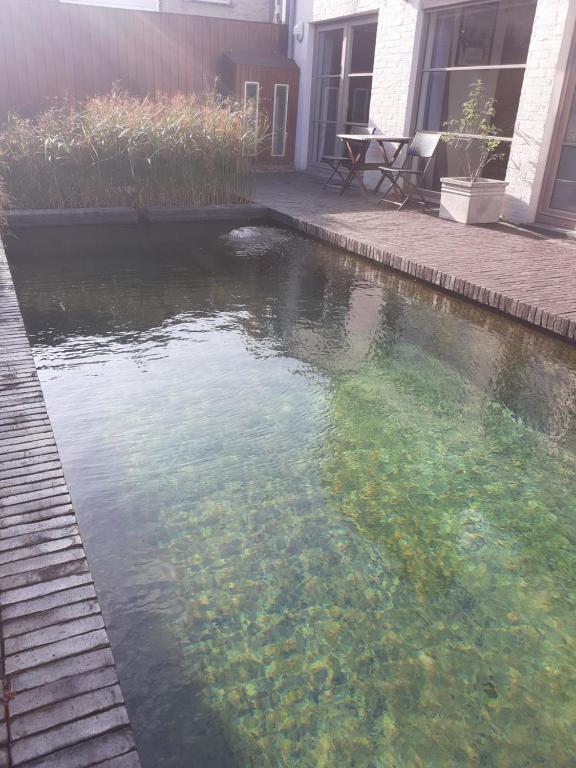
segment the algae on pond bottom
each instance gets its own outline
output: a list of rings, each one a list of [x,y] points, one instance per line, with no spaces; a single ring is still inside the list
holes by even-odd
[[[281,408],[276,398],[243,400],[241,421],[266,423],[273,439],[257,451],[252,443],[229,456],[224,445],[206,477],[197,469],[193,503],[167,509],[164,521],[171,534],[169,553],[177,571],[184,609],[177,627],[193,675],[204,683],[206,700],[234,734],[241,768],[322,767],[386,768],[472,766],[569,765],[576,751],[576,555],[571,527],[576,489],[576,460],[514,418],[510,412],[480,395],[447,367],[407,345],[393,356],[364,366],[360,371],[327,372],[322,405],[315,390],[308,433],[296,434],[289,426],[293,395],[285,388]]]

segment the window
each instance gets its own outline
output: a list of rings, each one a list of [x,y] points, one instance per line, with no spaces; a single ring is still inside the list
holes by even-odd
[[[273,120],[272,131],[272,139],[271,156],[276,157],[284,157],[286,149],[286,141],[287,121],[289,86],[286,84],[276,84],[274,91]]]
[[[550,208],[563,211],[572,212],[576,212],[576,147],[567,144],[562,147],[557,174],[554,185],[550,204]]]
[[[313,100],[311,161],[321,162],[323,155],[339,154],[341,148],[337,146],[337,133],[352,130],[353,126],[368,126],[370,106],[377,26],[377,22],[361,18],[348,23],[326,26],[317,30],[316,41]]]
[[[483,171],[488,178],[505,178],[507,158],[515,124],[537,0],[501,0],[471,4],[432,11],[427,14],[424,52],[416,127],[423,130],[440,131],[448,120],[460,117],[462,103],[466,100],[472,84],[479,79],[483,81],[488,95],[496,100],[495,123],[501,133],[502,143],[500,153],[503,157],[490,163]],[[441,176],[462,176],[459,157],[453,149],[441,143],[424,185],[431,189],[439,189]]]
[[[244,92],[244,111],[250,110],[253,118],[253,137],[245,141],[243,149],[243,154],[249,156],[255,156],[258,150],[259,118],[259,82],[245,81]]]
[[[576,230],[576,35],[573,35],[569,56],[564,66],[562,91],[554,128],[554,132],[547,160],[538,214],[538,220],[548,225],[565,229]]]
[[[555,139],[549,159],[547,201],[545,213],[549,216],[558,216],[551,223],[564,227],[576,228],[576,94],[575,77],[576,73],[573,67],[568,67],[568,79],[565,85],[564,103],[559,114],[559,125],[557,126]],[[552,185],[550,190],[550,180]]]
[[[347,109],[346,113],[347,129],[352,124],[369,125],[369,113],[372,84],[372,74],[374,62],[377,24],[372,23],[353,26],[351,30],[351,44],[349,72],[347,73],[348,87]]]
[[[336,134],[338,129],[339,111],[339,101],[341,85],[341,73],[343,42],[343,27],[318,32],[317,40],[317,53],[315,87],[315,112],[313,124],[313,137],[314,144],[313,159],[318,162],[327,154],[335,154]]]

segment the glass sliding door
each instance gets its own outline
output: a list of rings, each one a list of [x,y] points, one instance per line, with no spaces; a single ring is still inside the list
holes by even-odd
[[[503,156],[484,169],[484,176],[492,178],[504,178],[519,102],[537,0],[493,0],[431,11],[426,15],[425,41],[416,124],[416,129],[441,131],[447,121],[460,116],[462,104],[467,98],[472,84],[478,80],[483,80],[488,97],[493,97],[496,102],[495,122],[503,142],[500,152]],[[451,148],[441,143],[424,185],[430,189],[439,190],[441,177],[464,175],[458,154]]]
[[[554,210],[569,212],[576,216],[576,137],[568,132],[567,133],[562,143],[557,172],[552,191],[550,204],[550,208]],[[573,100],[571,112],[573,120],[574,116],[576,104]]]
[[[354,125],[368,125],[369,117],[377,23],[364,18],[345,23],[325,25],[317,29],[316,39],[312,110],[312,137],[310,157],[312,163],[319,163],[325,155],[341,154],[336,134],[350,129]]]
[[[541,204],[538,220],[565,229],[576,229],[576,58],[576,38],[575,36],[563,91],[563,95],[558,117],[555,133],[550,152],[542,194]]]
[[[373,23],[353,25],[349,34],[351,47],[349,61],[350,61],[346,78],[345,88],[347,87],[346,131],[352,125],[362,125],[367,126],[369,122],[370,103],[372,87],[372,74],[374,62],[377,24]]]
[[[343,71],[344,31],[342,27],[320,31],[317,38],[317,48],[316,71],[314,86],[315,91],[314,95],[315,117],[313,127],[314,159],[321,159],[322,155],[334,154],[336,149],[336,133],[338,132],[342,75]]]

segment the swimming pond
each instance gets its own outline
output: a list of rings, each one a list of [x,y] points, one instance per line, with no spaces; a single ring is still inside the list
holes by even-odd
[[[576,748],[576,349],[295,233],[265,225],[246,227],[220,226],[88,227],[21,231],[8,242],[8,256],[113,648],[144,766],[178,768],[359,768],[572,766]]]

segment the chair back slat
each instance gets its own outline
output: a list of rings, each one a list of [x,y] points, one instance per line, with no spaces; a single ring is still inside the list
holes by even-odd
[[[382,177],[376,188],[377,191],[386,178],[391,184],[384,196],[380,199],[380,203],[387,199],[391,191],[401,196],[401,200],[398,210],[402,209],[410,200],[416,197],[428,209],[428,203],[419,186],[422,182],[440,141],[442,134],[437,132],[418,131],[410,143],[403,163],[400,168],[385,166],[380,167]]]
[[[417,131],[411,143],[407,153],[407,157],[412,157],[430,159],[434,154],[441,138],[442,133]]]

